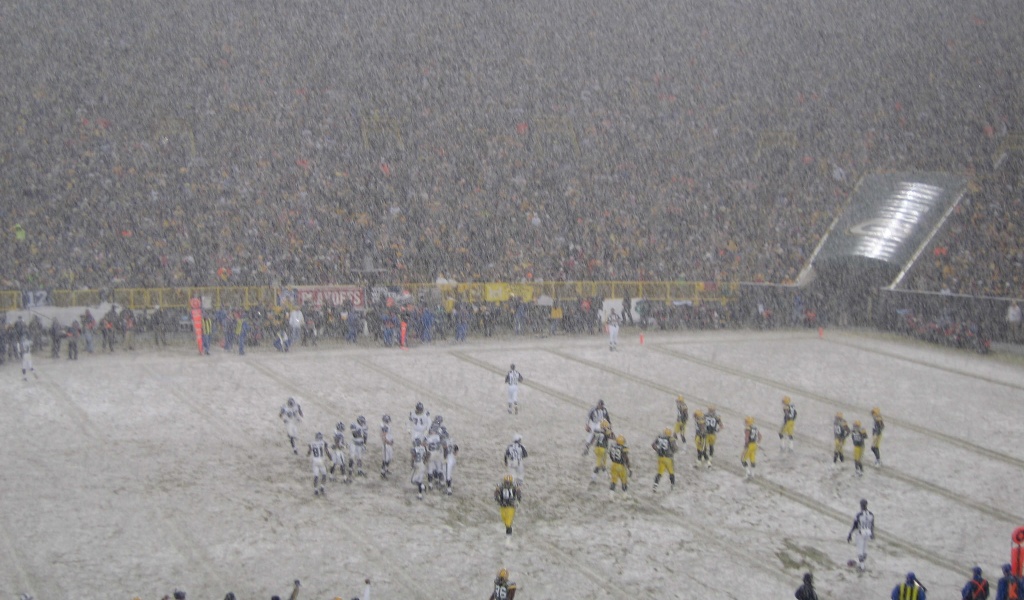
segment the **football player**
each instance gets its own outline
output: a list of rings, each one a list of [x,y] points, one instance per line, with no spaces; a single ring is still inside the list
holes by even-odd
[[[711,467],[717,435],[724,427],[720,418],[714,406],[708,407],[704,417],[705,424],[706,468],[710,469]]]
[[[596,483],[599,472],[607,472],[608,465],[607,452],[609,441],[614,437],[608,420],[602,420],[598,429],[594,434],[593,444],[594,448],[595,464],[592,475],[591,483]]]
[[[871,445],[871,450],[875,457],[874,466],[881,467],[880,450],[880,444],[882,439],[882,435],[885,425],[878,406],[871,409],[873,421]]]
[[[380,431],[380,435],[382,446],[382,460],[380,472],[382,479],[386,479],[390,474],[390,464],[393,459],[394,443],[394,437],[391,431],[391,417],[386,414],[382,416]]]
[[[608,453],[612,464],[610,474],[611,480],[610,489],[613,492],[617,483],[620,483],[623,492],[628,491],[628,480],[631,471],[628,450],[625,439],[623,435],[619,435],[615,438],[614,443],[610,443]]]
[[[853,447],[853,455],[855,467],[855,473],[858,477],[863,475],[862,459],[867,433],[863,428],[860,420],[855,420],[850,431],[850,437]]]
[[[333,433],[333,443],[330,448],[331,454],[332,465],[330,469],[330,475],[333,482],[335,470],[338,469],[345,483],[350,482],[352,473],[347,467],[347,462],[345,454],[345,434],[346,430],[344,422],[339,421]]]
[[[585,428],[587,434],[584,451],[582,455],[586,457],[595,436],[595,433],[599,428],[602,421],[606,421],[611,422],[610,416],[603,400],[599,399],[594,407],[588,412],[588,419]]]
[[[697,466],[702,465],[705,460],[708,460],[706,433],[706,424],[703,411],[699,409],[694,412],[694,421],[695,427],[694,438],[695,446],[697,453]]]
[[[439,487],[444,476],[444,458],[439,427],[432,426],[425,439],[426,447],[430,455],[427,467],[427,489],[432,490],[435,484]]]
[[[833,429],[834,437],[834,444],[833,465],[839,462],[845,462],[844,451],[845,442],[850,432],[849,426],[843,416],[843,412],[837,412],[834,419]]]
[[[314,476],[313,482],[314,492],[315,495],[324,495],[324,486],[327,476],[327,470],[324,462],[328,450],[327,445],[321,432],[316,432],[314,441],[310,443],[308,447],[307,456],[311,457],[311,465]]]
[[[758,445],[761,441],[762,437],[756,425],[752,416],[747,416],[745,420],[744,441],[744,450],[741,456],[741,463],[745,469],[747,478],[753,477],[754,469],[756,466],[756,456]]]
[[[417,402],[414,412],[411,412],[409,416],[410,431],[413,439],[426,437],[427,432],[430,424],[430,412],[426,411],[422,402]]]
[[[680,448],[684,448],[686,443],[685,436],[685,430],[689,417],[688,407],[682,394],[679,394],[675,402],[677,414],[674,429],[674,435],[678,438],[681,445]]]
[[[513,522],[517,506],[521,500],[521,491],[520,486],[516,485],[512,475],[506,475],[494,491],[494,497],[499,506],[500,515],[506,531],[506,540],[508,541],[512,533]]]
[[[445,461],[444,468],[444,473],[447,495],[452,495],[453,492],[452,479],[456,463],[456,459],[459,449],[453,438],[449,435],[443,435],[442,442],[443,452]]]
[[[505,568],[500,569],[494,582],[494,589],[489,600],[513,600],[516,592],[516,584],[508,580],[508,573]]]
[[[788,449],[791,453],[794,448],[794,435],[795,421],[797,414],[796,409],[789,396],[784,396],[782,400],[783,408],[783,423],[779,431],[780,446],[780,450],[786,451],[788,442]]]
[[[411,463],[412,471],[411,482],[417,486],[418,491],[417,498],[422,500],[425,487],[426,464],[429,458],[429,453],[422,438],[417,438],[413,440],[411,452]]]
[[[350,431],[351,435],[349,448],[350,452],[348,465],[350,473],[355,469],[355,475],[366,477],[363,468],[363,459],[365,455],[368,432],[367,422],[364,416],[359,416],[356,421],[350,425]]]
[[[280,409],[279,416],[286,425],[287,434],[294,454],[298,454],[296,443],[298,435],[297,426],[303,417],[301,406],[293,397],[289,397],[284,405]]]
[[[656,453],[658,458],[658,464],[657,473],[654,478],[653,491],[657,491],[662,475],[667,472],[669,476],[671,488],[674,489],[675,480],[674,467],[674,455],[677,450],[673,429],[669,428],[665,428],[661,435],[656,438],[652,444],[652,447]]]

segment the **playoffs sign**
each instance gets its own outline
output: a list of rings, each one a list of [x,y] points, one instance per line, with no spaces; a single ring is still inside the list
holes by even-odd
[[[340,307],[347,301],[351,301],[354,310],[365,310],[365,289],[359,286],[334,285],[336,286],[299,286],[281,289],[278,295],[279,305],[288,303],[298,306],[304,306],[308,304],[315,307],[334,306]]]

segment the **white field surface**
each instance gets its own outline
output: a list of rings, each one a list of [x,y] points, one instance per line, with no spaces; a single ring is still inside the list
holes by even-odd
[[[76,363],[36,351],[37,380],[22,381],[16,364],[0,367],[4,400],[0,418],[0,599],[27,592],[39,600],[100,598],[152,600],[181,587],[193,600],[219,599],[232,590],[240,600],[286,596],[295,577],[303,581],[302,599],[352,598],[371,576],[374,599],[486,599],[498,568],[507,567],[522,599],[619,598],[791,598],[804,570],[813,570],[821,598],[883,598],[912,569],[936,598],[954,597],[976,563],[994,580],[1009,555],[1011,531],[1024,523],[1024,460],[1020,451],[1024,370],[1016,357],[983,356],[867,333],[785,331],[692,333],[647,332],[642,346],[634,329],[623,329],[618,352],[610,353],[604,336],[479,339],[402,350],[330,345],[283,354],[255,347],[244,357],[220,350],[201,358],[183,340],[169,349],[85,355]],[[326,498],[313,497],[308,458],[293,456],[277,412],[288,395],[298,397],[305,411],[301,442],[364,414],[372,427],[368,479],[329,484]],[[419,502],[408,479],[406,417],[418,400],[442,416],[461,447],[454,497],[432,493]],[[649,444],[674,418],[674,396],[682,392],[693,410],[715,404],[725,422],[711,471],[693,469],[692,422],[674,491],[650,489],[656,462]],[[634,479],[627,495],[590,482],[592,457],[582,458],[585,414],[599,397],[607,402],[616,432],[625,435],[632,450]],[[870,407],[879,405],[887,422],[882,469],[873,468],[867,451],[864,477],[855,478],[849,445],[844,466],[831,468],[831,420],[837,410],[870,426]],[[504,473],[501,453],[516,432],[528,448],[526,486],[509,547],[491,493]],[[844,541],[860,499],[867,498],[878,522],[865,575],[846,565],[856,549]],[[754,415],[765,436],[755,478],[745,481],[739,461],[743,416]],[[381,450],[375,431],[384,412],[397,424],[395,475],[385,482],[376,475]],[[777,437],[783,395],[791,395],[799,411],[795,454],[780,454]],[[525,376],[519,416],[506,415],[503,376],[512,361]]]

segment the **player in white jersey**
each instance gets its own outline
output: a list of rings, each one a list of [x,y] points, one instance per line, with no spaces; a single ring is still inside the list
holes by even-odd
[[[523,486],[525,469],[524,462],[528,455],[527,451],[521,442],[523,437],[516,433],[513,438],[512,443],[507,446],[504,456],[504,462],[508,470],[508,473],[514,477],[515,486]]]
[[[508,372],[505,378],[505,382],[507,385],[507,401],[509,414],[518,414],[518,391],[519,385],[524,379],[521,373],[516,370],[516,364],[511,364]]]
[[[363,469],[363,459],[365,455],[368,436],[368,429],[366,420],[364,416],[359,416],[356,421],[350,425],[350,431],[351,435],[349,449],[349,463],[348,463],[350,474],[354,469],[356,475],[365,477],[365,472]]]
[[[287,433],[294,454],[298,454],[296,443],[298,432],[297,428],[303,417],[301,406],[293,397],[289,397],[280,410],[279,416],[286,425]]]
[[[857,537],[858,569],[863,572],[866,567],[865,563],[867,556],[867,547],[868,539],[874,539],[874,516],[872,512],[867,509],[868,503],[866,499],[861,499],[860,504],[861,510],[856,514],[850,531],[847,538],[848,543],[851,542],[855,532]]]
[[[333,433],[333,443],[330,448],[332,464],[330,471],[332,482],[334,479],[334,473],[337,468],[345,483],[351,482],[351,470],[346,468],[347,462],[345,453],[346,449],[345,436],[346,428],[343,422],[339,421]]]
[[[456,463],[456,458],[459,451],[459,447],[451,436],[445,435],[442,439],[442,444],[445,461],[445,466],[444,473],[447,495],[452,495],[453,491],[452,479]]]
[[[314,495],[324,495],[324,486],[327,476],[327,470],[324,462],[328,452],[327,444],[322,433],[317,432],[314,441],[309,444],[307,455],[311,457],[311,464],[314,477],[313,481]]]
[[[430,455],[427,465],[427,490],[433,490],[435,483],[440,488],[444,475],[444,457],[443,453],[441,435],[438,427],[431,427],[425,439],[426,447]]]
[[[614,351],[617,349],[617,345],[619,330],[621,319],[618,314],[616,314],[615,309],[611,309],[609,315],[606,320],[609,336],[609,347],[610,351]]]
[[[422,438],[417,438],[413,440],[413,445],[411,451],[411,461],[412,475],[410,481],[417,486],[418,492],[417,497],[422,500],[425,484],[427,465],[429,458],[429,453]]]
[[[585,428],[587,434],[584,449],[582,455],[586,456],[594,440],[595,434],[601,430],[601,425],[603,421],[608,421],[610,426],[611,420],[603,400],[599,399],[594,407],[589,411]]]
[[[394,443],[394,437],[391,430],[391,417],[385,413],[382,418],[380,430],[380,434],[382,446],[381,478],[386,480],[390,473],[390,464],[393,459]]]
[[[422,402],[418,402],[414,411],[409,414],[409,426],[412,439],[421,438],[425,438],[430,424],[430,412],[425,409]]]
[[[32,346],[32,340],[28,337],[23,337],[20,342],[18,349],[21,354],[22,362],[22,368],[23,380],[27,382],[27,373],[30,372],[33,374],[34,378],[38,379],[38,376],[35,372],[32,354],[31,352]]]

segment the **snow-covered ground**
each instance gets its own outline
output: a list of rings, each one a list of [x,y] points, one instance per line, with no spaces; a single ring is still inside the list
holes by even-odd
[[[364,576],[374,579],[374,599],[486,598],[497,569],[507,567],[522,599],[613,598],[791,598],[804,570],[812,570],[822,598],[885,598],[907,570],[914,570],[935,598],[952,597],[978,563],[993,580],[1008,557],[1011,531],[1024,523],[1024,460],[1020,451],[1024,370],[1019,359],[971,354],[867,333],[817,332],[647,332],[642,346],[635,330],[626,329],[614,354],[602,336],[480,339],[401,350],[333,345],[281,354],[262,349],[200,357],[185,342],[168,349],[85,355],[77,363],[36,352],[38,380],[22,381],[15,364],[1,367],[3,409],[0,413],[0,599],[28,591],[39,600],[95,598],[157,599],[178,587],[197,600],[219,599],[232,590],[242,600],[286,596],[295,577],[303,581],[302,599],[350,598],[360,593]],[[292,455],[277,411],[289,395],[299,399],[305,411],[301,440],[364,414],[374,431],[385,412],[398,424],[396,474],[386,482],[375,475],[381,447],[372,436],[369,476],[348,485],[331,482],[326,498],[313,497],[308,459]],[[408,479],[406,417],[418,400],[443,418],[461,447],[454,496],[431,494],[419,502]],[[652,492],[655,458],[649,443],[673,422],[675,394],[684,393],[692,410],[714,404],[725,419],[713,470],[695,470],[691,422],[686,453],[677,457],[678,485]],[[590,483],[591,457],[582,458],[585,414],[599,397],[607,402],[616,432],[625,435],[632,450],[635,477],[627,495]],[[885,466],[855,478],[852,462],[831,470],[831,419],[838,410],[870,427],[870,407],[879,405],[888,425],[882,448]],[[491,492],[503,475],[502,452],[516,432],[529,450],[524,500],[516,518],[514,543],[508,547]],[[856,550],[844,540],[861,497],[868,499],[878,521],[865,575],[846,566]],[[754,415],[765,435],[756,478],[745,481],[739,459],[744,415]],[[780,454],[776,436],[783,395],[791,395],[799,410],[796,453]],[[525,376],[519,416],[505,413],[503,376],[512,361]]]

